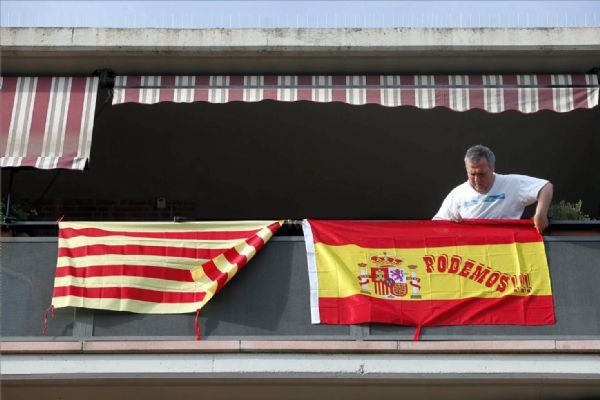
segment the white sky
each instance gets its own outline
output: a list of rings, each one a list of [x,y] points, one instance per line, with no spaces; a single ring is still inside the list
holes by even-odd
[[[600,1],[192,1],[40,1],[0,0],[0,26],[128,27],[198,28],[219,27],[229,28],[252,27],[393,27],[412,26],[444,27],[589,26],[600,26]]]

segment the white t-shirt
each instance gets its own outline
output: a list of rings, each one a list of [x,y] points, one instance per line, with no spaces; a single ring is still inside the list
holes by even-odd
[[[454,188],[445,199],[440,209],[432,219],[450,220],[452,215],[460,214],[462,218],[501,219],[520,219],[525,207],[536,202],[539,191],[548,182],[547,180],[521,175],[507,175],[495,174],[495,180],[490,190],[485,194],[480,194],[473,189],[468,181]]]

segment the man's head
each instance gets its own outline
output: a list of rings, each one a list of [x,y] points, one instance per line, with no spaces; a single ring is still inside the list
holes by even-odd
[[[475,145],[468,149],[465,156],[465,165],[469,182],[472,188],[479,193],[484,194],[490,190],[494,182],[495,155],[488,147],[481,145]]]

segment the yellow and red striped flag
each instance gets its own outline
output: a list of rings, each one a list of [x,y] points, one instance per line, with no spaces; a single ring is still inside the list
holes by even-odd
[[[308,257],[312,323],[349,324],[376,322],[418,326],[416,339],[421,326],[473,324],[503,324],[534,325],[553,324],[555,320],[550,278],[543,240],[530,221],[470,220],[459,224],[447,221],[338,221],[306,220],[303,225]]]
[[[165,223],[161,222],[60,222],[59,227],[58,258],[52,303],[54,307],[78,307],[157,314],[194,312],[203,307],[225,283],[229,281],[280,228],[282,221],[234,221],[222,222]]]

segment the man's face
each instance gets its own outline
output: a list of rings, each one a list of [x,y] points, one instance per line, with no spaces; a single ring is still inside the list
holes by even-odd
[[[494,180],[494,169],[488,165],[488,162],[484,157],[476,162],[466,160],[465,164],[469,183],[474,190],[481,194],[487,193],[492,187]]]

